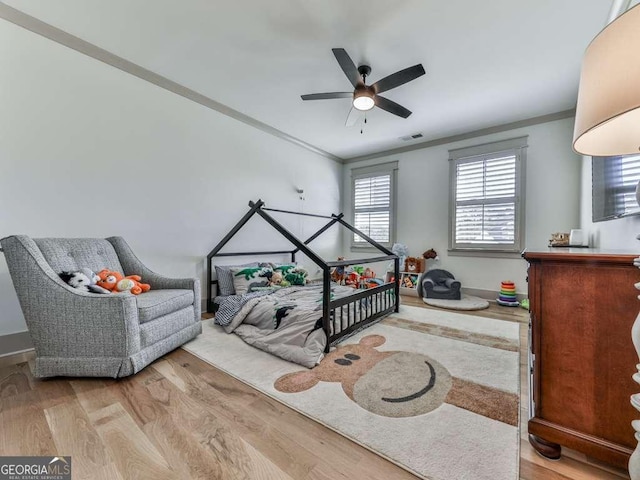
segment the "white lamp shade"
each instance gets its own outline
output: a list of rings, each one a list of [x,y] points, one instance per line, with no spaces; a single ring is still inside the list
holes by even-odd
[[[587,155],[600,156],[608,156],[638,153],[640,149],[640,4],[620,16],[605,28],[592,42],[587,49],[583,60],[576,114],[573,146],[576,152]]]

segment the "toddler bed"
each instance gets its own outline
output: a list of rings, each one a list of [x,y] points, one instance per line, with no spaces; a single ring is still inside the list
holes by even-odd
[[[399,309],[399,258],[389,250],[346,222],[342,214],[329,216],[266,208],[262,200],[256,202],[249,202],[250,210],[207,256],[207,311],[216,312],[216,322],[224,326],[226,331],[238,334],[248,343],[286,359],[311,368],[331,346]],[[237,266],[233,271],[233,275],[221,274],[222,269],[216,268],[217,278],[213,278],[213,259],[219,257],[290,255],[291,265],[295,264],[297,252],[302,252],[322,270],[322,281],[308,286],[297,286],[275,289],[264,289],[260,285],[269,273],[258,262]],[[325,261],[307,246],[335,224],[340,224],[358,235],[384,255],[371,258],[352,260]],[[286,238],[296,248],[282,251],[220,252],[223,248],[244,225],[256,214],[260,216]],[[395,273],[393,282],[361,290],[331,283],[331,268],[379,262],[393,260]],[[275,212],[324,218],[331,220],[305,241],[299,240],[267,212]],[[233,292],[229,284],[240,269],[246,269],[252,273],[247,280],[247,291]]]

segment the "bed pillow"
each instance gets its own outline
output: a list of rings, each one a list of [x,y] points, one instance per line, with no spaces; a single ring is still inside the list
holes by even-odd
[[[218,282],[218,295],[223,296],[233,295],[237,292],[235,292],[233,276],[231,272],[231,268],[238,268],[257,267],[259,263],[255,262],[245,264],[232,266],[215,266],[216,275]]]
[[[239,295],[253,291],[254,288],[261,287],[265,287],[269,285],[269,279],[273,271],[270,267],[262,267],[257,266],[253,267],[232,267],[230,271],[233,279],[233,283],[236,295]]]

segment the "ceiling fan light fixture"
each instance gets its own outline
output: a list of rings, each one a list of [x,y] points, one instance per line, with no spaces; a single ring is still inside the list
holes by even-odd
[[[354,93],[353,103],[353,107],[358,110],[363,111],[367,111],[372,109],[375,105],[373,97],[373,93],[365,89],[357,89]]]

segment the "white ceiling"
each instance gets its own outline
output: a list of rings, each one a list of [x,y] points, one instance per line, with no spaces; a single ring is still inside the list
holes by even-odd
[[[607,0],[493,0],[489,1],[381,0],[243,0],[225,1],[187,0],[5,0],[5,3],[205,95],[217,101],[339,157],[349,158],[409,145],[398,138],[421,131],[425,141],[575,108],[581,58],[585,48],[606,22],[611,3]],[[300,94],[352,90],[331,52],[331,47],[344,47],[357,64],[367,63],[372,66],[371,82],[416,63],[422,63],[428,74],[383,95],[414,111],[406,121],[378,109],[371,110],[364,132],[343,126],[351,105],[349,99],[302,102]]]

